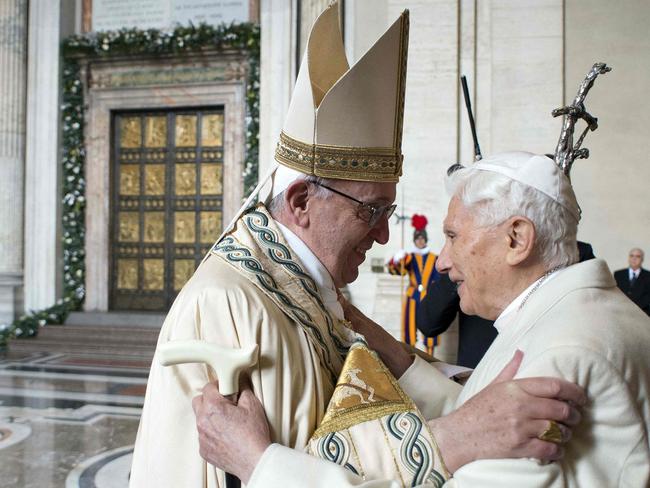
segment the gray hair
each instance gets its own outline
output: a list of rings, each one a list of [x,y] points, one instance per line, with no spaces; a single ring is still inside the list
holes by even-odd
[[[634,251],[638,251],[641,255],[641,259],[644,260],[644,252],[641,248],[635,247],[630,250],[629,253],[630,254]]]
[[[536,233],[535,251],[547,269],[570,265],[579,261],[579,255],[577,245],[577,222],[570,212],[544,193],[498,173],[476,169],[470,167],[453,172],[447,179],[446,186],[450,195],[457,196],[466,208],[471,209],[478,225],[482,227],[492,227],[500,224],[509,218],[517,215],[526,217],[533,223]]]
[[[312,175],[301,175],[298,179],[301,179],[309,183],[316,183],[313,186],[313,195],[321,198],[326,199],[331,197],[331,193],[317,184],[323,184],[331,186],[333,180]],[[285,190],[276,195],[267,205],[267,209],[272,216],[276,216],[283,212],[285,205],[285,201],[284,196]]]

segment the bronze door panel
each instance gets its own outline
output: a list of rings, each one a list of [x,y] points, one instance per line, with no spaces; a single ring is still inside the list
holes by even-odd
[[[117,310],[167,311],[177,294],[190,277],[221,231],[222,227],[223,175],[223,143],[224,117],[223,108],[209,108],[187,110],[127,112],[113,114],[112,147],[111,259],[110,308]]]

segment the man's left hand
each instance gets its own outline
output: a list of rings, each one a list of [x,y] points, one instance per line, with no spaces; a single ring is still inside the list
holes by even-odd
[[[241,384],[239,394],[225,397],[219,393],[217,382],[207,384],[203,389],[202,394],[194,398],[192,403],[195,414],[200,446],[200,456],[211,464],[238,477],[243,483],[247,484],[254,469],[264,452],[271,443],[268,423],[262,404],[255,396],[249,384]]]
[[[452,473],[465,464],[480,459],[515,458],[536,458],[546,462],[561,459],[565,451],[561,445],[541,439],[540,435],[550,426],[549,421],[554,421],[560,430],[561,443],[568,441],[571,435],[571,428],[580,422],[581,414],[576,406],[583,406],[587,400],[584,389],[570,382],[556,378],[527,378],[512,380],[524,356],[518,350],[511,361],[493,382],[453,412],[444,417],[428,421],[447,467]]]

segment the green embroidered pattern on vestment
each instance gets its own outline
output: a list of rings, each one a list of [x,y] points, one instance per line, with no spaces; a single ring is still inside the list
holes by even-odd
[[[399,454],[401,462],[413,476],[412,486],[418,486],[427,481],[437,488],[441,487],[445,482],[444,477],[434,469],[434,456],[433,449],[424,436],[420,435],[423,428],[423,423],[417,415],[411,412],[391,414],[386,420],[386,428],[391,435],[401,441]]]
[[[327,323],[328,331],[338,351],[344,357],[347,353],[350,347],[345,345],[335,332],[331,315],[324,305],[318,292],[316,284],[312,278],[293,259],[290,250],[278,241],[278,238],[274,231],[268,227],[269,221],[267,215],[254,209],[246,214],[243,218],[248,228],[256,234],[259,238],[258,242],[264,247],[268,256],[276,263],[284,267],[299,279],[304,290],[315,300],[326,319]]]
[[[349,461],[350,457],[352,453],[347,439],[340,432],[332,432],[318,440],[317,449],[318,457],[339,464],[352,472],[358,476],[361,475]]]
[[[253,256],[251,251],[241,244],[236,242],[231,236],[225,237],[213,247],[211,252],[219,254],[232,264],[246,272],[253,274],[257,281],[266,292],[280,302],[290,314],[293,319],[301,325],[321,351],[321,361],[330,374],[333,383],[335,384],[339,373],[333,368],[329,349],[321,332],[314,322],[309,313],[299,306],[287,295],[280,290],[275,280],[268,272],[264,270],[261,263]]]

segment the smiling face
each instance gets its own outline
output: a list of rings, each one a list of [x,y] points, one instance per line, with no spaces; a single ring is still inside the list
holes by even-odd
[[[310,198],[309,227],[302,238],[330,273],[336,286],[341,287],[357,279],[359,266],[364,262],[366,253],[375,243],[384,244],[388,242],[389,234],[388,219],[383,215],[373,228],[357,216],[358,204],[340,195],[332,193],[328,198]],[[381,205],[391,204],[395,200],[396,190],[396,183],[381,183],[337,181],[327,183],[333,188],[366,203]]]
[[[509,302],[502,294],[502,278],[508,271],[506,256],[508,245],[507,233],[502,225],[491,227],[478,227],[471,211],[465,207],[458,198],[454,197],[450,202],[447,216],[443,225],[443,230],[446,237],[445,244],[439,256],[437,265],[440,272],[449,274],[450,279],[458,284],[458,291],[460,298],[460,305],[463,312],[469,315],[477,315],[490,320],[495,320]]]

